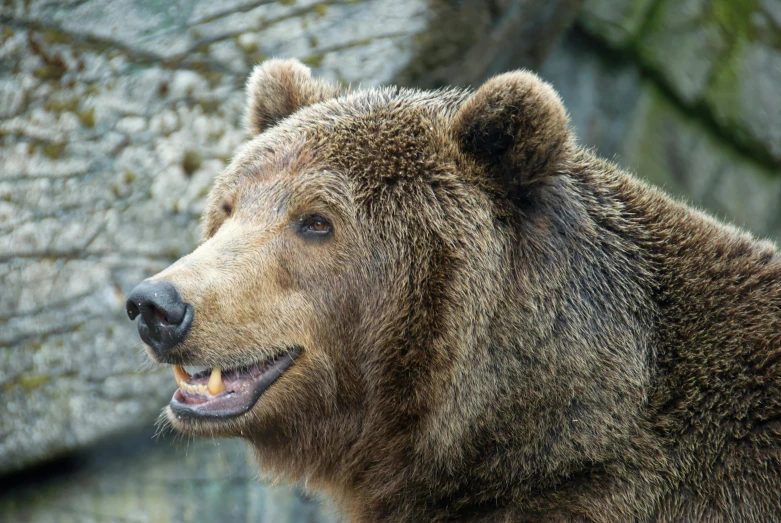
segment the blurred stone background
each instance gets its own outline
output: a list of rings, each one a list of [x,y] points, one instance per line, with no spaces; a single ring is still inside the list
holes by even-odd
[[[169,371],[147,367],[133,324],[125,319],[124,296],[135,284],[191,250],[198,239],[198,218],[211,182],[242,140],[243,84],[252,65],[270,56],[298,57],[325,78],[365,86],[395,83],[412,86],[477,85],[491,74],[519,67],[533,68],[556,86],[566,103],[580,139],[628,169],[724,219],[778,241],[781,230],[781,0],[60,0],[2,0],[0,7],[0,521],[337,521],[327,506],[291,491],[262,485],[244,447],[238,441],[172,441],[166,436],[154,440],[154,418],[176,388]]]

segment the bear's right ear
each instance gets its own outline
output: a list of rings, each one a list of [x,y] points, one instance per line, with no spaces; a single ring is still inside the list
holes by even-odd
[[[320,80],[313,79],[310,69],[296,59],[271,59],[255,67],[247,82],[248,106],[246,116],[246,128],[252,136],[259,134],[301,108],[340,95],[339,87]]]
[[[496,76],[490,79],[462,104],[452,124],[452,132],[462,151],[484,166],[489,176],[511,201],[517,202],[525,199],[528,186],[555,169],[561,159],[569,134],[568,126],[569,120],[563,104],[554,89],[531,72],[516,71]]]

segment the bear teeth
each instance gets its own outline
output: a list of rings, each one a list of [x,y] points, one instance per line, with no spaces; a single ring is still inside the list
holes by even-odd
[[[174,374],[178,387],[182,389],[182,384],[186,382],[191,379],[191,376],[182,366],[176,365],[174,367]]]
[[[180,384],[180,389],[186,392],[198,394],[205,395],[207,391],[207,387],[203,385],[196,385],[185,383]]]
[[[221,369],[217,367],[212,369],[210,378],[208,382],[207,388],[209,392],[212,396],[216,396],[222,393],[226,390],[221,377]]]
[[[198,385],[187,382],[193,377],[181,366],[174,366],[174,374],[178,387],[184,392],[204,395],[208,392],[212,396],[216,396],[226,391],[221,375],[221,369],[218,367],[213,368],[207,385]]]

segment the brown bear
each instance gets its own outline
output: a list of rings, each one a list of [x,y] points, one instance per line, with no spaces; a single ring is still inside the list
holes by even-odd
[[[165,411],[170,426],[188,435],[244,438],[254,449],[262,472],[329,496],[350,521],[781,521],[781,260],[773,245],[685,206],[577,145],[555,90],[527,71],[494,76],[475,92],[453,89],[430,92],[391,87],[350,92],[312,77],[299,61],[271,60],[257,67],[249,80],[248,128],[252,135],[214,184],[203,220],[204,242],[192,253],[140,285],[129,296],[128,311],[155,361],[173,365],[179,387]],[[202,365],[211,370],[188,373],[186,365]]]

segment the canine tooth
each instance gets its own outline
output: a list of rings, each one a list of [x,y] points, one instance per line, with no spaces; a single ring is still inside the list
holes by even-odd
[[[216,367],[212,369],[212,370],[207,389],[212,396],[216,396],[226,390],[222,381],[220,368]]]
[[[180,390],[185,383],[191,378],[191,375],[187,373],[183,367],[176,365],[174,368],[174,373],[177,384]]]

